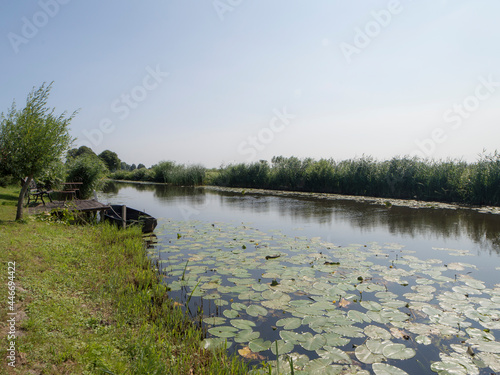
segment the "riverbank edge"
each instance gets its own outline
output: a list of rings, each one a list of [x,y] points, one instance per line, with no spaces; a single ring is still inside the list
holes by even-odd
[[[180,374],[246,374],[249,370],[239,358],[229,358],[225,351],[210,352],[200,347],[203,333],[168,296],[168,289],[147,255],[141,233],[137,228],[119,230],[108,225],[90,226],[72,225],[62,222],[53,222],[48,215],[41,221],[27,216],[23,222],[10,221],[15,217],[16,188],[0,188],[0,246],[3,250],[0,257],[5,269],[0,278],[5,287],[2,293],[4,300],[0,307],[0,331],[5,343],[9,333],[8,279],[7,264],[15,261],[15,303],[13,307],[16,314],[14,368],[7,361],[7,347],[2,344],[0,374],[30,373],[35,374],[72,373],[89,374],[149,373]]]
[[[481,213],[500,214],[500,207],[492,206],[476,206],[463,204],[432,201],[413,200],[409,199],[387,198],[365,196],[345,195],[329,193],[302,192],[298,191],[249,188],[226,187],[211,185],[199,185],[191,187],[198,188],[202,188],[210,190],[236,193],[241,194],[254,194],[308,198],[334,200],[341,200],[353,201],[389,207],[393,206],[400,207],[404,207],[418,209],[444,209],[455,210],[459,209],[476,211]],[[161,185],[169,186],[171,184],[152,182],[125,180],[116,180],[110,179],[108,181],[122,183]]]
[[[417,209],[444,209],[455,210],[460,209],[477,211],[483,213],[500,214],[500,207],[492,206],[473,206],[469,205],[429,201],[414,200],[390,198],[384,198],[364,196],[344,195],[328,193],[320,193],[282,190],[277,190],[246,188],[224,187],[210,185],[206,185],[201,187],[211,190],[237,193],[242,194],[255,194],[294,197],[332,200],[347,201],[354,201],[364,203],[379,205],[387,207],[395,206],[400,207],[405,207]]]

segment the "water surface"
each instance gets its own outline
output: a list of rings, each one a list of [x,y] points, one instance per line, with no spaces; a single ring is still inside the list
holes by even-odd
[[[278,341],[285,351],[293,347],[288,355],[299,361],[307,357],[306,373],[328,370],[332,373],[342,373],[336,366],[355,366],[341,371],[375,371],[377,365],[370,364],[379,361],[412,374],[432,373],[430,365],[456,366],[466,373],[488,374],[493,371],[484,364],[469,364],[479,359],[463,353],[468,347],[500,366],[499,347],[482,347],[483,341],[495,341],[495,336],[476,338],[477,332],[499,333],[496,321],[500,318],[500,290],[498,286],[500,216],[464,209],[451,210],[427,208],[388,207],[349,200],[321,200],[312,198],[215,191],[210,189],[117,183],[109,185],[100,195],[100,201],[127,205],[147,212],[160,219],[158,233],[160,246],[156,255],[165,274],[165,282],[172,287],[172,297],[188,305],[190,311],[203,310],[209,337],[227,339],[235,350],[251,347],[254,360],[275,358],[267,346]],[[373,332],[374,326],[408,333],[405,339],[393,337],[385,356],[366,357],[367,342],[372,349],[380,338]],[[401,344],[417,353],[411,359],[399,358],[391,350]],[[293,331],[300,333],[298,339],[282,327],[283,322],[293,322]],[[348,323],[365,333],[351,332],[343,326]],[[416,334],[422,325],[430,328],[425,334]],[[337,364],[322,368],[329,360]],[[466,358],[459,365],[455,357]],[[426,336],[431,343],[421,344]],[[280,255],[276,260],[268,256]],[[245,326],[251,320],[254,326]],[[311,340],[304,343],[300,337]],[[336,288],[340,283],[345,290]]]

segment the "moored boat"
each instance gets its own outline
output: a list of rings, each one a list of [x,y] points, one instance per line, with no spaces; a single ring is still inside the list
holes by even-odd
[[[157,224],[157,219],[144,212],[128,207],[126,207],[126,225],[142,225],[142,233],[148,233],[153,232]],[[110,205],[109,209],[105,210],[104,215],[104,220],[112,222],[118,225],[123,225],[123,221],[122,216],[123,205]]]

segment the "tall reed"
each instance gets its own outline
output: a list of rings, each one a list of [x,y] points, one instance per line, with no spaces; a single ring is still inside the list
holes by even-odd
[[[247,164],[233,164],[219,169],[218,174],[212,177],[210,183],[221,186],[259,188],[357,195],[365,195],[378,197],[450,202],[478,205],[500,205],[500,155],[496,152],[489,155],[481,154],[476,162],[468,163],[461,160],[442,160],[438,161],[405,156],[383,161],[379,161],[367,156],[339,161],[328,159],[314,160],[310,158],[302,159],[295,157],[274,157],[270,163],[263,161]]]

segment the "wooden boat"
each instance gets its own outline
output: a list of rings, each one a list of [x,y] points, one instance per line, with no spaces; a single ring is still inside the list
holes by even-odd
[[[142,233],[148,233],[153,232],[157,224],[157,219],[144,212],[128,207],[126,207],[126,225],[142,225]],[[104,215],[104,220],[112,222],[120,226],[123,226],[122,213],[123,205],[110,205],[110,209],[105,210]]]

